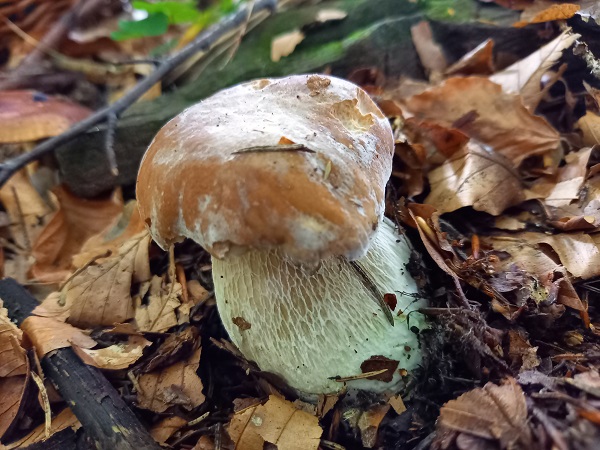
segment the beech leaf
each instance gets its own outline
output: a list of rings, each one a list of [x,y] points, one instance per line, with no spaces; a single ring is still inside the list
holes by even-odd
[[[71,428],[75,431],[80,428],[81,424],[69,408],[66,408],[55,417],[52,420],[50,428],[51,436],[67,428]],[[21,439],[3,447],[4,449],[8,450],[20,448],[25,448],[37,443],[43,442],[47,439],[45,433],[45,425],[43,424],[36,428],[26,436]]]
[[[229,434],[234,443],[234,450],[262,450],[266,442],[276,445],[279,450],[318,450],[322,433],[317,417],[295,408],[291,403],[272,394],[264,405],[252,406],[235,413],[228,427]]]
[[[119,254],[89,265],[80,270],[68,280],[58,294],[52,294],[39,306],[35,309],[34,313],[40,316],[62,318],[79,327],[108,326],[127,321],[134,317],[134,308],[131,293],[132,281],[143,281],[150,278],[148,255],[148,250],[150,239],[149,234],[145,231],[128,240],[120,247]]]
[[[202,393],[203,385],[196,372],[199,365],[201,350],[197,349],[189,358],[158,371],[142,375],[137,379],[138,389],[137,398],[139,407],[159,413],[166,411],[169,407],[180,406],[188,410],[195,408],[204,403],[205,397]]]
[[[524,107],[520,96],[504,93],[501,86],[485,78],[475,77],[453,77],[440,84],[406,100],[407,109],[421,119],[436,120],[451,128],[457,128],[472,138],[486,145],[512,162],[517,167],[523,160],[531,156],[552,152],[557,148],[560,140],[559,134],[544,118],[533,115]]]
[[[49,352],[61,348],[69,347],[73,344],[79,347],[86,348],[91,348],[95,346],[96,342],[81,330],[54,318],[34,316],[28,316],[21,325],[21,328],[35,347],[37,353],[40,359]]]
[[[525,200],[525,196],[521,183],[520,178],[506,158],[485,149],[473,143],[469,143],[465,149],[457,153],[443,164],[429,173],[431,192],[424,202],[435,207],[439,213],[451,212],[466,206],[472,206],[475,210],[484,211],[493,215],[499,215],[507,208],[518,204]]]
[[[520,444],[524,448],[531,448],[532,440],[527,420],[527,406],[524,393],[514,379],[510,378],[505,384],[499,386],[489,382],[482,388],[476,388],[447,403],[441,408],[438,425],[447,428],[486,439],[499,440],[503,448],[516,448],[512,445]]]
[[[176,309],[181,305],[182,285],[176,282],[165,284],[163,278],[155,276],[151,279],[148,294],[148,305],[142,305],[140,297],[136,297],[136,303],[135,318],[138,330],[145,332],[165,332],[171,327],[178,324]]]
[[[73,347],[75,351],[86,364],[102,369],[109,370],[119,370],[127,368],[133,364],[143,355],[143,350],[152,343],[140,336],[130,336],[126,343],[112,345],[108,347],[96,350],[87,349],[74,345]]]

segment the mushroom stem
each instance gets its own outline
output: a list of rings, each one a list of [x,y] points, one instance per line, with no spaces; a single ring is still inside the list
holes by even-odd
[[[301,267],[282,256],[279,250],[251,250],[241,255],[232,255],[220,260],[213,257],[213,274],[217,303],[223,323],[233,342],[248,359],[255,361],[262,370],[277,374],[287,381],[290,386],[305,394],[333,393],[342,389],[344,384],[332,378],[361,375],[361,364],[373,356],[382,356],[399,362],[397,369],[412,370],[420,361],[418,331],[424,327],[424,319],[418,312],[412,312],[424,304],[418,300],[417,286],[405,267],[410,257],[410,248],[404,237],[397,234],[391,222],[384,220],[372,241],[368,253],[356,262],[362,270],[358,271],[345,258],[337,257],[322,261],[318,268]],[[348,382],[348,386],[375,391],[381,391],[396,387],[402,381],[398,370],[394,370],[392,380],[388,382],[361,379]],[[389,322],[381,308],[381,299],[374,298],[373,285],[383,294],[394,293],[398,301],[393,313],[393,327]],[[372,283],[365,282],[365,273]]]

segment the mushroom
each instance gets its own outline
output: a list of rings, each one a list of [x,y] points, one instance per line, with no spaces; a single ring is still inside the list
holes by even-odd
[[[218,93],[181,113],[161,129],[143,157],[137,181],[138,205],[154,239],[163,249],[185,238],[193,239],[212,255],[215,296],[223,324],[235,346],[264,371],[275,373],[303,395],[334,393],[344,388],[344,379],[352,387],[380,391],[391,388],[401,382],[400,369],[412,370],[420,361],[418,331],[426,325],[422,316],[414,310],[420,307],[416,285],[406,269],[411,250],[405,237],[397,234],[391,222],[383,218],[385,185],[390,175],[394,143],[389,122],[365,92],[350,82],[324,75],[301,75],[278,79],[263,79],[234,86]],[[362,371],[370,372],[382,364],[389,369],[380,380],[361,379]],[[393,312],[383,301],[384,294],[395,294],[398,303]]]
[[[13,143],[30,142],[58,135],[69,129],[72,125],[88,117],[93,111],[70,101],[56,97],[49,96],[39,92],[27,90],[16,90],[14,91],[4,91],[0,96],[0,143]]]

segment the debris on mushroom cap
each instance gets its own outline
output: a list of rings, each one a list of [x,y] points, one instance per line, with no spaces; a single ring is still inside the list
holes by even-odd
[[[13,91],[3,91],[0,95],[0,143],[10,143],[29,142],[58,135],[70,128],[73,124],[82,120],[91,114],[91,110],[70,101],[46,95],[35,91],[25,90],[17,90]]]
[[[185,111],[165,125],[154,139],[144,157],[137,180],[137,193],[140,210],[158,244],[165,247],[186,237],[195,240],[218,259],[235,249],[266,249],[276,247],[298,262],[312,263],[332,255],[342,255],[354,260],[364,255],[370,240],[382,217],[385,185],[390,174],[393,151],[393,136],[387,119],[363,90],[348,81],[321,75],[300,75],[277,79],[264,79],[242,84],[220,92]]]

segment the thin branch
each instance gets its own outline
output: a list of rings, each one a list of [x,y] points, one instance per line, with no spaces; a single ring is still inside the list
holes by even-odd
[[[62,134],[45,141],[29,152],[6,161],[0,165],[0,187],[4,185],[15,172],[32,162],[53,151],[60,146],[70,141],[79,135],[104,122],[112,115],[119,116],[155,84],[179,65],[198,51],[206,51],[225,34],[235,29],[246,21],[248,4],[208,29],[180,51],[160,64],[155,71],[142,80],[122,97],[114,103],[99,110],[94,114],[79,122]],[[273,12],[276,8],[277,0],[257,0],[253,6],[253,15],[265,9]]]

